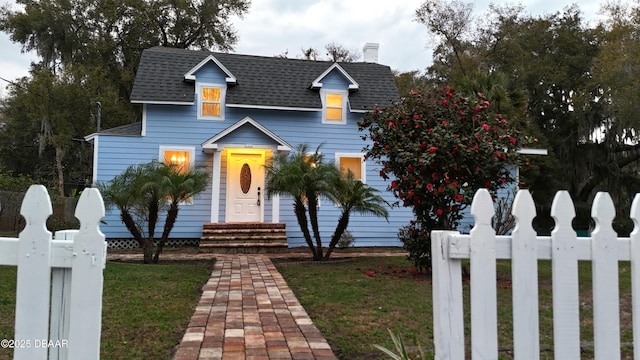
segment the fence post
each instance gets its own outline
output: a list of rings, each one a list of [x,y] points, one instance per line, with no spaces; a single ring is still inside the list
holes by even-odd
[[[80,231],[75,235],[73,248],[74,258],[72,269],[71,308],[69,331],[69,359],[100,359],[100,346],[104,260],[106,255],[105,236],[100,229],[100,220],[106,215],[103,200],[98,190],[94,188],[90,188],[83,191],[76,209],[75,215],[80,222]]]
[[[592,270],[593,304],[594,346],[594,354],[596,359],[615,359],[620,358],[619,308],[619,293],[617,239],[617,235],[612,226],[615,215],[615,208],[609,193],[598,192],[593,202],[591,215],[595,223],[595,228],[592,234]]]
[[[630,257],[631,265],[631,271],[632,307],[632,315],[634,347],[633,351],[635,360],[640,360],[640,347],[638,344],[640,337],[640,193],[635,195],[630,210],[630,217],[634,224],[634,229],[630,235],[631,251]]]
[[[461,260],[448,258],[448,236],[460,233],[452,231],[431,231],[432,272],[433,313],[434,331],[434,351],[436,359],[447,360],[463,360],[465,356],[462,283]]]
[[[552,203],[551,215],[555,222],[555,226],[551,234],[552,240],[552,271],[553,317],[554,355],[556,359],[580,359],[580,330],[579,307],[578,270],[577,254],[575,250],[577,246],[577,236],[571,225],[572,221],[575,216],[575,208],[568,192],[564,190],[557,192]]]
[[[476,224],[470,232],[470,261],[471,283],[470,287],[471,297],[470,305],[471,309],[471,343],[473,359],[498,359],[497,322],[497,304],[496,275],[495,232],[491,224],[491,220],[495,212],[491,196],[487,189],[479,189],[472,200],[471,211]]]
[[[540,353],[539,338],[538,289],[537,235],[531,223],[536,215],[535,205],[531,194],[526,190],[519,190],[514,199],[512,213],[516,220],[516,226],[512,233],[511,247],[512,251],[512,281],[513,327],[514,357],[518,359],[539,359]]]
[[[36,346],[35,341],[47,340],[49,335],[50,275],[51,232],[47,231],[46,224],[47,219],[53,212],[49,196],[45,187],[41,185],[32,185],[28,190],[23,201],[20,212],[26,221],[26,227],[19,235],[15,325],[15,337],[14,360],[23,360],[46,359],[49,348],[43,346]]]

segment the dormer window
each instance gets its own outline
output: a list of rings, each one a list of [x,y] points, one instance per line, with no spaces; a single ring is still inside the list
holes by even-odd
[[[199,84],[197,88],[198,90],[198,118],[206,120],[224,120],[224,100],[226,89],[226,85],[214,84]]]
[[[323,108],[323,123],[328,124],[346,124],[347,109],[348,91],[326,89],[328,90],[321,89],[320,94],[322,98]]]

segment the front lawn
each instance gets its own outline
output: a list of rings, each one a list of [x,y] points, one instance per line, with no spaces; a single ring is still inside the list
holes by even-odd
[[[430,277],[414,273],[412,266],[402,257],[373,258],[356,258],[350,261],[327,264],[291,263],[276,261],[279,270],[316,325],[329,342],[337,355],[342,359],[362,359],[385,358],[381,352],[372,348],[372,344],[379,344],[391,349],[393,345],[387,331],[388,328],[401,336],[407,345],[415,349],[419,342],[430,356],[433,348],[432,294]],[[510,263],[502,260],[498,265],[498,332],[501,358],[512,359],[512,317],[510,275]],[[553,358],[552,348],[553,342],[551,302],[551,267],[549,261],[540,261],[539,278],[541,359]],[[583,358],[592,358],[593,323],[591,319],[592,313],[590,262],[580,262],[581,332],[585,351]],[[628,262],[620,264],[621,325],[624,358],[632,354],[629,344],[632,340],[631,311],[630,267]],[[468,303],[469,285],[465,281],[464,290],[467,331],[469,318]],[[470,337],[467,332],[466,337],[468,343]]]
[[[101,348],[101,360],[128,359],[171,359],[200,298],[202,285],[209,279],[213,266],[213,261],[191,261],[179,262],[166,261],[158,265],[146,265],[131,263],[108,262],[104,274],[103,309]],[[16,271],[16,267],[0,266],[0,339],[12,339],[14,330]],[[12,358],[12,350],[0,348],[0,360],[8,360]]]

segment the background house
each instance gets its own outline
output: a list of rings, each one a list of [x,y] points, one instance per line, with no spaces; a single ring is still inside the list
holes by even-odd
[[[105,130],[87,137],[94,142],[94,181],[107,182],[131,165],[154,160],[179,163],[186,169],[202,166],[212,175],[209,189],[181,207],[180,216],[170,236],[181,239],[200,239],[204,224],[285,224],[288,246],[293,247],[305,245],[293,212],[292,200],[284,197],[265,198],[264,163],[276,153],[287,153],[301,143],[307,143],[313,149],[322,144],[321,152],[326,160],[335,161],[336,166],[351,170],[364,182],[382,191],[383,196],[390,202],[394,201],[392,194],[386,191],[387,185],[379,176],[379,168],[374,162],[364,161],[363,142],[356,126],[365,112],[377,106],[386,106],[399,99],[391,70],[388,66],[377,64],[377,44],[366,44],[363,63],[341,63],[196,51],[157,47],[145,50],[142,55],[130,101],[142,105],[142,122]],[[397,230],[412,218],[410,209],[395,208],[390,211],[389,223],[379,218],[354,215],[348,227],[356,239],[356,246],[398,246]],[[327,199],[321,199],[319,218],[324,238],[328,238],[334,230],[340,211]],[[131,237],[120,221],[118,212],[112,208],[105,219],[104,234],[111,239]]]

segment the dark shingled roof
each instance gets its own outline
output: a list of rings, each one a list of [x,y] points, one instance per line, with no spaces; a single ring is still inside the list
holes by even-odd
[[[158,102],[190,103],[194,101],[194,81],[184,80],[184,75],[211,54],[230,71],[237,80],[237,84],[229,84],[226,94],[226,105],[243,105],[300,108],[321,108],[321,101],[317,89],[310,89],[312,82],[333,64],[333,62],[292,59],[199,51],[159,47],[143,50],[130,101],[139,103]],[[338,63],[359,85],[359,90],[351,91],[349,98],[352,110],[367,110],[376,105],[386,106],[399,98],[391,70],[388,66],[372,63]]]
[[[101,131],[99,135],[105,135],[126,136],[141,136],[142,126],[142,122],[136,122],[129,124],[120,126]]]

